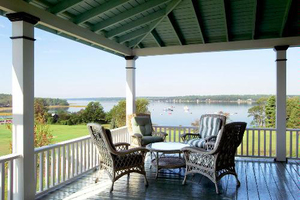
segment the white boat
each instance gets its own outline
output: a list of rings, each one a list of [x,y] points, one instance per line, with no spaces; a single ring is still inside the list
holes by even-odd
[[[184,110],[185,112],[189,112],[189,110],[188,106],[184,106]]]

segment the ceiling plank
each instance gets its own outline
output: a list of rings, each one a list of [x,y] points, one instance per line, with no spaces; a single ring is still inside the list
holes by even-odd
[[[204,45],[205,41],[205,38],[203,32],[203,24],[201,18],[202,20],[201,14],[199,8],[198,1],[196,0],[190,0],[192,4],[192,11],[196,19],[198,28],[202,42],[203,42]]]
[[[55,5],[47,9],[50,12],[57,15],[58,14],[63,12],[77,5],[83,1],[84,0],[63,0],[65,1],[61,1]]]
[[[288,45],[291,47],[296,47],[300,46],[300,36],[297,37],[290,37],[270,39],[247,40],[245,41],[235,41],[215,43],[200,44],[186,45],[182,46],[178,45],[176,46],[158,47],[138,49],[132,49],[132,54],[138,56],[143,56],[166,55],[172,54],[193,53],[210,52],[229,51],[257,49],[267,49],[274,48],[274,46]]]
[[[139,14],[147,11],[158,6],[163,4],[170,0],[152,0],[126,11],[117,15],[113,17],[103,21],[96,24],[92,27],[92,31],[97,32],[114,25],[127,19],[131,17],[133,17]]]
[[[176,21],[174,14],[171,11],[167,17],[168,20],[177,38],[180,45],[185,45],[186,43],[184,39],[183,35],[177,22]]]
[[[110,31],[105,34],[107,38],[111,38],[118,35],[135,28],[149,23],[154,21],[158,19],[163,17],[165,14],[165,10],[162,10],[155,12],[146,16],[146,17],[141,18],[131,22],[125,25],[114,29]]]
[[[112,41],[104,37],[89,30],[79,26],[71,22],[61,18],[46,11],[27,3],[22,0],[0,0],[0,9],[9,12],[25,12],[40,18],[39,24],[47,27],[64,33],[73,37],[75,37],[85,41],[118,53],[126,56],[131,54],[131,49],[114,41]]]
[[[287,21],[288,21],[291,8],[291,7],[293,0],[287,0],[286,8],[284,13],[283,20],[280,32],[280,37],[283,37],[284,35],[284,33],[288,23]]]
[[[74,23],[79,24],[81,24],[97,16],[110,10],[114,8],[122,5],[126,3],[131,0],[111,0],[98,6],[79,15],[74,19]]]
[[[151,34],[154,39],[160,48],[161,47],[165,46],[165,45],[161,38],[155,29],[154,28],[151,32]]]
[[[229,42],[231,37],[230,36],[230,12],[229,1],[227,0],[223,0],[222,4],[223,8],[224,19],[225,31],[226,37],[226,41]]]
[[[259,32],[259,23],[261,19],[262,13],[262,1],[260,0],[254,0],[254,4],[253,21],[252,38],[253,40],[258,38]]]
[[[158,24],[167,16],[168,16],[169,13],[173,11],[182,0],[172,0],[167,6],[165,9],[165,15],[159,20],[158,21],[151,29],[148,33],[143,36],[139,41],[136,41],[136,44],[132,47],[136,47],[136,45],[137,45],[145,38],[150,34],[153,29],[155,29]]]

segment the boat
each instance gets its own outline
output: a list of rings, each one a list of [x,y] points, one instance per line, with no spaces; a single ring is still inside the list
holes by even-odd
[[[188,106],[184,106],[184,110],[185,112],[189,112],[189,110]]]

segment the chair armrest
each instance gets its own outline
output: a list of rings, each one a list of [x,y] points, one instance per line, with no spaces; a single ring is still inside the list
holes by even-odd
[[[210,136],[206,138],[205,137],[205,141],[206,143],[211,142],[215,142],[217,137],[218,136]]]
[[[129,143],[123,142],[118,142],[120,143],[115,143],[114,145],[115,147],[118,151],[123,150],[128,150],[128,149],[130,145]]]
[[[143,155],[147,153],[148,151],[149,153],[149,150],[143,147],[136,147],[138,148],[134,148],[126,150],[116,152],[112,152],[112,154],[119,156],[123,156],[131,154],[143,154]]]
[[[200,138],[200,135],[197,133],[186,133],[182,135],[181,138],[183,141],[192,140],[190,139]]]
[[[134,133],[132,136],[132,137],[137,138],[137,139],[142,138],[142,134],[138,133]]]
[[[164,132],[152,132],[152,136],[159,136],[162,137],[165,141],[165,139],[168,134]]]

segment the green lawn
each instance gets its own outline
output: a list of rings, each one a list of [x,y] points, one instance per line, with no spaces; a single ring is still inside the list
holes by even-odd
[[[76,138],[88,135],[88,131],[86,125],[75,125],[71,126],[63,125],[50,125],[50,129],[53,135],[54,139],[53,138],[53,143],[56,143]],[[5,125],[0,125],[0,156],[5,155],[10,153],[9,150],[9,146],[11,142],[11,131],[7,130]],[[108,124],[107,124],[103,126],[106,128],[110,128]]]

